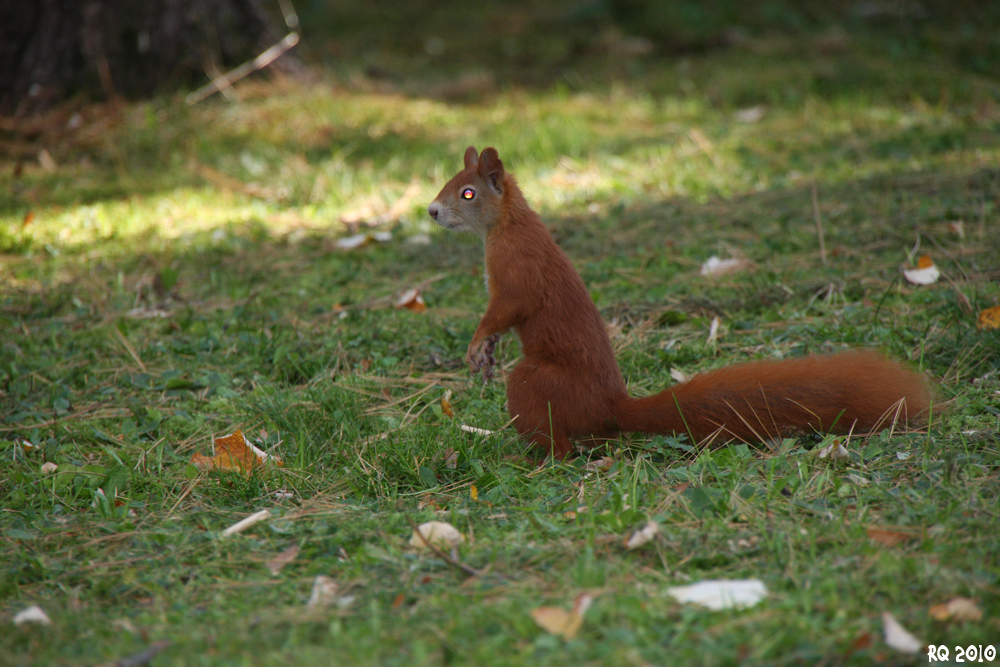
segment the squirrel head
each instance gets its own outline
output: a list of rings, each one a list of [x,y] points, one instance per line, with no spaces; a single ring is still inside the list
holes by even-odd
[[[470,145],[464,154],[464,168],[447,183],[428,208],[428,213],[440,225],[451,230],[476,232],[485,240],[489,233],[502,220],[505,171],[496,148],[488,147],[480,154]]]

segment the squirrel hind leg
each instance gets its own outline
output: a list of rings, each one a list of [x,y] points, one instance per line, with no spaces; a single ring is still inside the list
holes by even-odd
[[[552,452],[557,459],[564,459],[573,452],[573,446],[570,439],[582,436],[611,436],[615,430],[609,417],[608,402],[593,386],[587,386],[562,368],[549,362],[528,359],[519,364],[508,377],[507,384],[508,410],[520,435],[533,444],[542,453]]]

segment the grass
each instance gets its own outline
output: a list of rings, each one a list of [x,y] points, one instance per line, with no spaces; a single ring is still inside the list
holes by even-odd
[[[153,664],[609,664],[925,664],[885,646],[880,615],[888,611],[926,644],[1000,645],[997,400],[1000,336],[975,326],[977,312],[1000,302],[1000,117],[995,73],[967,45],[985,44],[986,23],[962,47],[933,30],[854,32],[856,19],[752,30],[746,42],[620,58],[585,17],[556,34],[564,4],[524,10],[525,26],[461,66],[421,40],[391,40],[416,25],[404,16],[379,43],[363,17],[308,44],[330,67],[309,85],[288,81],[243,84],[238,104],[215,99],[190,108],[173,96],[119,106],[68,106],[37,122],[32,133],[6,131],[0,198],[0,531],[0,664],[107,664],[169,641]],[[847,439],[848,459],[819,459],[815,439],[788,440],[774,447],[695,451],[681,438],[627,436],[588,456],[536,468],[519,462],[524,448],[508,426],[502,385],[472,382],[460,361],[485,303],[480,243],[436,229],[423,210],[471,145],[495,145],[584,277],[611,329],[619,360],[634,394],[670,385],[671,367],[692,373],[743,360],[874,345],[922,370],[935,381],[942,406],[925,430]],[[752,577],[765,581],[771,595],[752,610],[711,612],[676,603],[665,588],[702,579]],[[197,472],[188,461],[237,428],[284,457],[285,467],[251,475]],[[473,577],[408,545],[413,522],[448,520],[468,536],[457,558],[484,573]],[[540,605],[568,607],[582,591],[597,596],[575,640],[541,632],[528,613]],[[976,599],[983,620],[941,623],[927,609],[958,595]],[[947,277],[927,288],[903,282],[899,268],[927,252]],[[709,281],[697,269],[711,254],[751,258],[754,270]],[[370,221],[393,238],[346,252],[334,244]],[[339,602],[318,612],[305,607],[318,574],[337,581]],[[661,523],[661,535],[639,550],[625,551],[622,540],[649,518]],[[48,612],[53,626],[13,626],[13,614],[36,602]],[[391,307],[399,293],[419,285],[430,309],[420,314]],[[220,538],[221,530],[262,507],[273,517],[237,536]],[[299,555],[275,576],[265,563],[295,544]],[[449,15],[417,24],[419,35],[447,34]],[[526,49],[514,67],[488,58],[503,49]],[[508,335],[497,352],[509,369],[519,351]],[[734,112],[762,104],[760,120],[740,123]],[[821,219],[829,263],[820,263],[815,216]],[[463,433],[459,422],[497,431],[489,437]],[[869,537],[873,527],[901,540],[890,546]],[[695,44],[723,30],[698,23]],[[722,320],[718,341],[707,341],[711,318]]]

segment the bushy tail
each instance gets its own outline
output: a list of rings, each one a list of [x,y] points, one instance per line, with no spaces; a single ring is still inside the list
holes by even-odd
[[[697,444],[710,439],[719,442],[736,439],[748,442],[757,442],[805,431],[838,432],[867,432],[893,424],[918,420],[930,407],[932,396],[926,380],[920,375],[867,350],[781,361],[765,361],[736,365],[701,374],[651,397],[626,399],[615,405],[615,416],[621,430],[660,434],[685,433]]]

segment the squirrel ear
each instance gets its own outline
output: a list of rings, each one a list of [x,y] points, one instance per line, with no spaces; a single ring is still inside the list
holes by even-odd
[[[484,180],[488,180],[497,193],[502,193],[504,176],[504,169],[502,161],[499,158],[497,150],[493,146],[483,150],[478,161],[478,170],[479,174]]]
[[[477,150],[473,146],[469,146],[465,151],[464,160],[465,169],[473,168],[477,166],[479,159]]]

